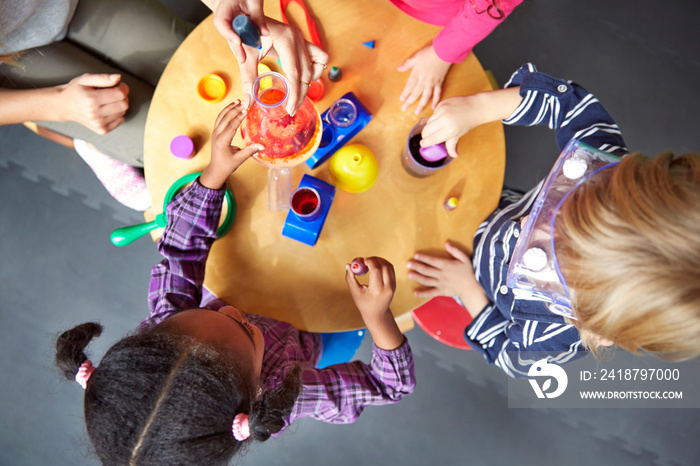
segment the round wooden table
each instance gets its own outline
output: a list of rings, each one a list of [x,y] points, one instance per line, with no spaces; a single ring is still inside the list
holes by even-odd
[[[402,13],[388,1],[358,0],[350,1],[308,0],[307,5],[318,26],[325,50],[330,54],[329,66],[339,66],[343,78],[334,84],[324,73],[325,97],[316,104],[321,113],[347,91],[352,91],[375,117],[352,141],[371,148],[379,162],[379,177],[372,189],[354,195],[338,189],[317,244],[312,247],[281,235],[286,213],[267,209],[267,168],[251,158],[229,180],[239,208],[234,227],[214,244],[207,263],[205,286],[224,300],[246,312],[268,316],[291,323],[299,329],[316,332],[344,331],[365,327],[346,287],[344,265],[357,256],[381,255],[396,266],[397,288],[391,308],[403,331],[414,327],[409,311],[426,301],[412,295],[417,283],[407,279],[406,263],[417,250],[444,253],[443,243],[450,238],[470,251],[473,235],[480,222],[496,207],[503,181],[505,165],[505,145],[502,125],[499,121],[476,128],[460,140],[459,157],[446,168],[427,178],[414,178],[405,172],[399,160],[409,131],[422,116],[430,116],[430,107],[417,117],[412,108],[402,113],[399,96],[409,75],[395,70],[404,59],[430,42],[440,28],[424,24]],[[238,65],[226,43],[214,28],[211,15],[190,34],[173,56],[156,89],[148,115],[144,150],[146,181],[157,215],[169,185],[185,174],[202,170],[210,160],[210,136],[217,114],[231,101],[242,96]],[[465,61],[452,67],[444,85],[444,97],[492,90],[490,81],[473,53]],[[200,99],[196,91],[198,79],[209,72],[223,76],[229,89],[223,101],[213,104]],[[171,139],[184,133],[194,139],[197,153],[192,159],[178,159],[168,152]],[[312,171],[305,164],[292,169],[294,188],[305,172],[332,184],[327,162]],[[291,22],[305,29],[301,9],[292,3],[287,12]],[[265,6],[268,17],[280,18],[279,4],[269,0]],[[460,197],[457,209],[448,212],[442,205],[449,196]],[[267,60],[272,69],[280,70],[275,60]],[[374,40],[374,50],[362,44]],[[233,142],[241,146],[240,133]]]

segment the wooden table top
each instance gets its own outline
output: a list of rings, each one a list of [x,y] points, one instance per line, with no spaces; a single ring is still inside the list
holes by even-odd
[[[395,265],[398,285],[391,308],[403,331],[413,327],[410,311],[425,302],[411,293],[417,284],[407,278],[406,263],[416,251],[444,252],[443,243],[449,239],[471,250],[472,237],[480,222],[496,207],[503,181],[505,166],[505,145],[502,124],[497,122],[478,127],[460,139],[459,156],[450,166],[427,178],[414,178],[405,172],[399,159],[410,130],[422,116],[430,116],[430,107],[416,117],[412,108],[402,113],[399,96],[409,75],[395,70],[404,59],[430,42],[440,28],[424,24],[402,13],[388,1],[360,0],[351,1],[307,0],[307,7],[315,19],[326,51],[331,55],[329,65],[342,69],[342,80],[332,83],[324,73],[325,95],[316,105],[321,113],[346,92],[352,91],[375,117],[351,142],[369,146],[379,162],[379,178],[373,187],[363,193],[351,194],[338,189],[317,245],[312,247],[281,235],[286,212],[267,210],[267,167],[249,159],[229,180],[239,208],[234,227],[214,244],[207,264],[205,286],[229,303],[246,312],[264,315],[288,322],[303,330],[318,332],[344,331],[365,327],[345,285],[343,266],[357,256],[381,255]],[[223,38],[216,32],[210,15],[189,35],[171,59],[156,89],[148,115],[144,148],[146,181],[157,215],[169,185],[185,174],[202,170],[210,161],[210,136],[217,114],[231,101],[242,96],[238,65]],[[467,59],[451,68],[443,88],[445,97],[492,90],[491,82],[473,53]],[[197,81],[206,73],[217,73],[226,79],[229,91],[223,101],[214,104],[203,101],[196,92]],[[193,138],[198,153],[190,159],[178,159],[168,152],[171,139],[183,133]],[[332,184],[327,162],[312,171],[305,164],[292,169],[294,188],[305,172]],[[304,30],[301,9],[292,3],[286,15]],[[267,1],[266,15],[280,19],[278,2]],[[446,212],[443,201],[454,195],[460,199],[457,209]],[[361,44],[375,39],[374,50]],[[269,59],[264,62],[279,71],[277,63]],[[232,143],[242,146],[239,133]]]

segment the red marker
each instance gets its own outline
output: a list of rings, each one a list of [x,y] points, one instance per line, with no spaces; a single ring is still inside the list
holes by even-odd
[[[358,257],[353,260],[351,264],[351,271],[357,276],[362,276],[366,274],[369,270],[362,257]]]

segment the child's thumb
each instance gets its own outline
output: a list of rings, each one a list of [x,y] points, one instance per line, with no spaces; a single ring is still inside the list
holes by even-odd
[[[349,264],[346,264],[345,269],[346,269],[345,278],[347,284],[351,294],[354,297],[356,293],[360,290],[360,285],[354,273],[353,273]]]
[[[93,74],[87,73],[82,75],[77,79],[77,83],[84,86],[103,88],[111,87],[116,85],[121,79],[121,75],[117,74]]]
[[[265,148],[262,144],[252,144],[242,149],[236,153],[236,158],[240,159],[243,161],[254,155]]]
[[[454,158],[458,157],[457,146],[459,138],[452,138],[446,141],[445,142],[445,146],[449,156]]]
[[[445,246],[446,251],[454,258],[459,261],[463,263],[469,261],[469,257],[460,249],[448,241]]]
[[[414,57],[412,56],[403,62],[397,69],[397,70],[401,72],[406,71],[414,66]]]

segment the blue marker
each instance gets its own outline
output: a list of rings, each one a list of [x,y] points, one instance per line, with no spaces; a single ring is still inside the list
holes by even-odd
[[[251,47],[261,48],[260,32],[255,23],[251,21],[249,17],[244,15],[238,15],[232,22],[233,31],[240,37],[242,43]]]

